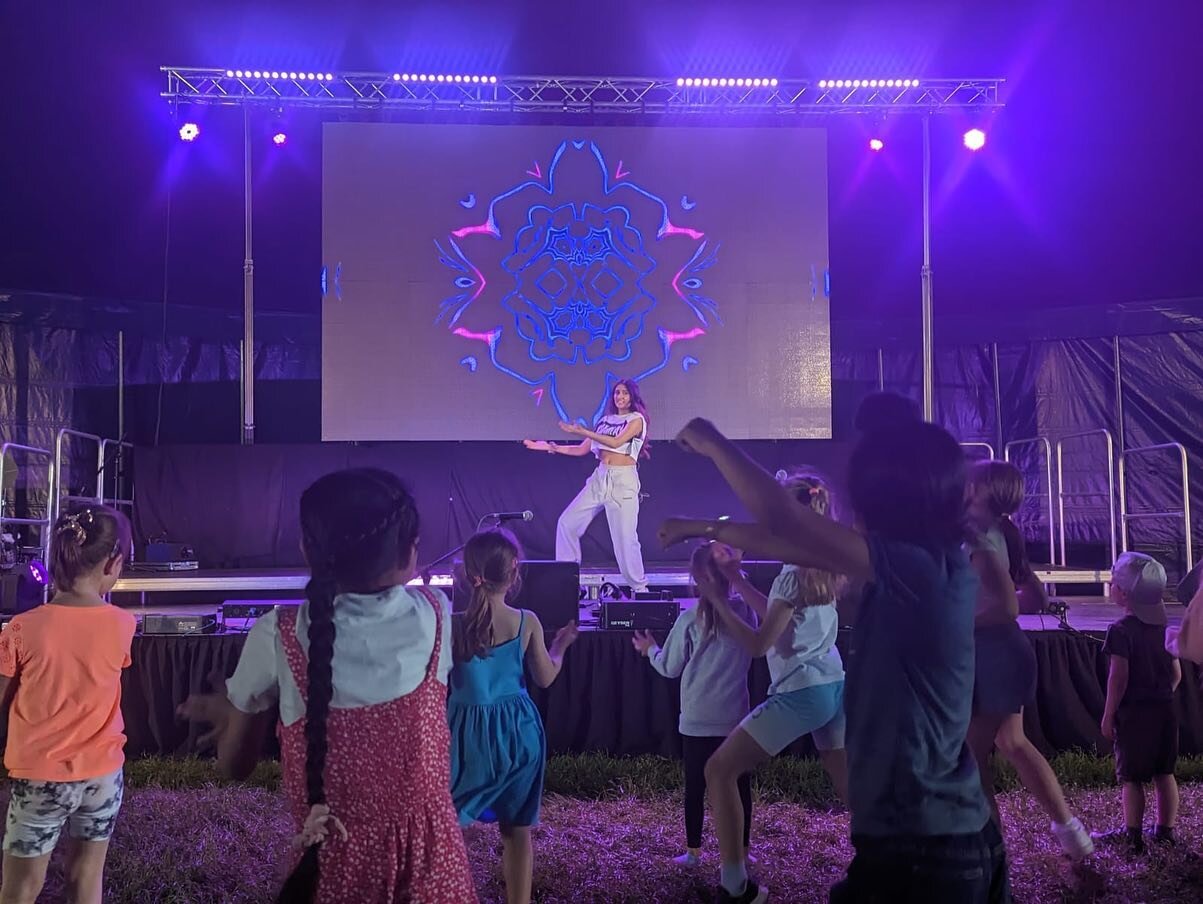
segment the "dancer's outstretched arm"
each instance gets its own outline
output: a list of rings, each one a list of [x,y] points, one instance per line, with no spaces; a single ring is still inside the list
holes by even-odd
[[[861,534],[800,504],[776,479],[724,436],[710,422],[695,418],[678,435],[677,440],[684,448],[710,458],[716,465],[726,481],[766,534],[749,536],[758,546],[746,546],[727,531],[734,527],[729,521],[714,529],[725,533],[704,532],[701,536],[714,537],[744,550],[806,567],[812,567],[843,574],[858,580],[870,578],[871,568],[868,545]]]
[[[578,457],[587,456],[591,450],[591,442],[587,439],[579,443],[573,444],[558,444],[541,440],[524,440],[523,443],[526,448],[535,451]]]

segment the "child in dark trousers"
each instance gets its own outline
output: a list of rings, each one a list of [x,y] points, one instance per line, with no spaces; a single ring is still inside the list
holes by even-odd
[[[1172,843],[1179,798],[1174,772],[1178,751],[1178,727],[1173,698],[1182,676],[1179,662],[1165,649],[1166,615],[1162,600],[1167,578],[1161,565],[1146,555],[1128,552],[1120,556],[1113,569],[1110,599],[1129,613],[1109,627],[1103,649],[1110,662],[1105,710],[1101,726],[1104,737],[1114,740],[1117,776],[1122,788],[1125,828],[1103,835],[1101,840],[1124,842],[1134,854],[1143,852],[1144,785],[1152,780],[1157,793],[1158,819],[1154,840]]]
[[[680,726],[685,776],[685,815],[687,850],[674,861],[681,866],[696,866],[700,861],[706,784],[705,765],[749,711],[748,672],[752,658],[724,624],[716,607],[726,606],[750,628],[756,628],[757,618],[745,601],[731,596],[731,585],[716,563],[711,543],[697,547],[691,558],[691,576],[700,596],[696,606],[681,613],[661,649],[649,632],[637,632],[632,642],[637,650],[646,655],[657,672],[668,678],[682,677]],[[743,813],[743,860],[748,860],[752,805],[750,775],[745,773],[736,780]]]

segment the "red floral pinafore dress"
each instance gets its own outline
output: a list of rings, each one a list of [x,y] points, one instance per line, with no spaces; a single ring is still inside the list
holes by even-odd
[[[325,775],[325,793],[330,812],[344,823],[349,836],[345,842],[332,832],[319,851],[320,876],[317,903],[354,902],[358,904],[473,904],[477,901],[464,843],[450,794],[449,737],[446,709],[447,689],[436,677],[442,640],[443,610],[435,596],[421,590],[436,612],[436,640],[422,683],[411,693],[385,703],[348,709],[330,707],[327,723],[328,754]],[[306,745],[303,718],[280,729],[284,788],[298,828],[309,812],[305,777]],[[279,609],[279,630],[291,672],[303,698],[307,698],[307,660],[296,636],[296,609]]]

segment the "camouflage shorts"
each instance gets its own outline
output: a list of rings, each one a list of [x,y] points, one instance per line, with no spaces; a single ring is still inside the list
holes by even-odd
[[[111,836],[123,798],[123,770],[99,778],[72,782],[50,782],[13,779],[2,851],[17,857],[31,858],[51,854],[58,840],[63,827],[67,823],[71,838],[86,841],[107,841]]]

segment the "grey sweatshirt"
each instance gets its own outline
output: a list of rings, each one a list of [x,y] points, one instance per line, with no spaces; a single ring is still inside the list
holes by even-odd
[[[690,608],[679,616],[662,647],[653,648],[648,655],[653,668],[663,676],[671,678],[681,677],[679,732],[683,735],[697,737],[727,736],[749,711],[748,672],[752,658],[725,629],[719,620],[712,634],[704,639],[696,608]],[[734,599],[731,604],[733,609],[750,626],[756,626],[756,616],[742,599]]]

